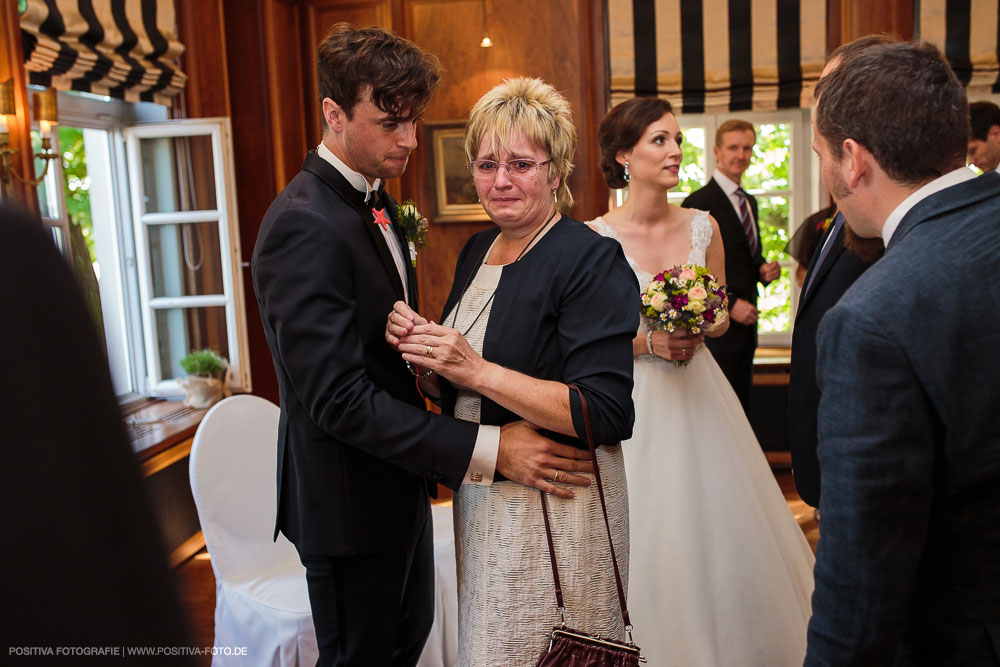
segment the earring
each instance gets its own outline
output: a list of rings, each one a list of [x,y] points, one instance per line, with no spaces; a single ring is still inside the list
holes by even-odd
[[[624,178],[626,182],[630,182],[629,163],[630,162],[626,161],[625,160],[624,167]]]
[[[552,191],[554,202],[558,207],[558,199],[557,188],[553,188]]]

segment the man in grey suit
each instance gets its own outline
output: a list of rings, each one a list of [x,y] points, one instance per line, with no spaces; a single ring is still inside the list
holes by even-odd
[[[1000,285],[995,281],[1000,243],[1000,173],[976,178],[964,167],[969,126],[964,89],[934,46],[903,43],[875,46],[844,63],[819,83],[813,148],[820,157],[824,182],[857,235],[884,238],[886,255],[861,276],[824,318],[819,331],[818,379],[821,390],[818,451],[822,481],[822,536],[817,550],[816,581],[805,665],[1000,665],[1000,328]]]

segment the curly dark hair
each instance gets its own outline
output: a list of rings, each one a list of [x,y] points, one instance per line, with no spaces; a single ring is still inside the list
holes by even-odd
[[[437,58],[404,39],[375,26],[359,29],[343,22],[332,26],[318,46],[317,63],[320,99],[330,98],[344,110],[348,118],[366,90],[370,89],[373,104],[382,111],[401,118],[413,118],[423,111],[440,80],[441,67]]]
[[[848,59],[818,83],[816,93],[819,100],[814,117],[816,129],[826,140],[835,159],[843,159],[843,142],[850,138],[866,148],[890,177],[900,183],[918,186],[965,164],[969,130],[969,113],[964,89],[938,49],[929,43],[893,43],[873,46]]]
[[[599,141],[601,152],[600,167],[610,188],[626,188],[627,182],[624,176],[624,168],[616,159],[617,154],[621,151],[630,149],[637,144],[643,133],[649,125],[663,117],[667,113],[672,113],[672,108],[669,102],[655,97],[637,97],[621,103],[612,108],[601,122],[599,128]]]

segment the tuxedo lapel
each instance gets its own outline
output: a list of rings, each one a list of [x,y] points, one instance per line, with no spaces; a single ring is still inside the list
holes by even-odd
[[[803,283],[809,286],[799,303],[797,313],[801,313],[807,303],[812,300],[824,278],[846,250],[843,241],[843,227],[837,236],[830,240],[831,246],[822,263],[818,265],[814,264],[817,260],[821,250],[822,244],[817,248]]]
[[[408,294],[409,298],[408,304],[414,311],[419,312],[419,303],[416,272],[411,259],[408,242],[397,219],[397,203],[390,195],[386,194],[382,198],[386,205],[386,210],[393,223],[392,227],[402,253],[407,284],[409,288]]]
[[[355,189],[333,166],[313,151],[309,151],[303,168],[319,177],[358,212],[360,222],[371,240],[399,300],[404,300],[404,289],[394,260],[383,235],[374,222],[374,216],[371,209],[365,202],[364,194]]]

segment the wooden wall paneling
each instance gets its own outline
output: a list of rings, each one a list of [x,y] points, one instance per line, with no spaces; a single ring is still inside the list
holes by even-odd
[[[265,27],[267,42],[267,59],[272,125],[271,137],[274,147],[276,190],[280,192],[300,170],[307,151],[317,145],[308,143],[306,126],[316,126],[319,122],[319,113],[307,108],[304,91],[316,86],[305,79],[304,55],[302,47],[301,16],[303,12],[299,5],[271,1],[266,4]]]
[[[268,48],[266,22],[270,0],[222,0],[226,27],[227,78],[233,104],[230,114],[233,132],[234,162],[241,245],[244,263],[243,276],[253,393],[277,403],[279,399],[277,382],[269,349],[265,338],[253,287],[250,262],[261,220],[273,200],[278,195],[275,150],[272,131],[271,92],[272,83],[269,79]]]
[[[202,118],[230,116],[231,102],[227,71],[226,34],[222,0],[175,0],[179,40],[186,46],[181,59],[182,70],[189,77],[187,85],[181,95],[183,99],[183,113],[174,117]]]
[[[915,0],[884,0],[880,2],[871,2],[867,0],[830,0],[828,15],[837,14],[840,31],[839,42],[827,44],[831,50],[839,45],[869,34],[884,32],[895,34],[906,40],[913,39],[915,20]]]
[[[23,53],[18,11],[16,2],[8,1],[0,4],[0,81],[13,80],[16,115],[8,118],[9,146],[18,151],[11,156],[11,165],[16,172],[26,178],[35,178],[33,152],[30,136],[31,121],[26,72],[23,67]],[[36,189],[21,183],[12,178],[10,182],[6,184],[7,192],[1,195],[6,199],[9,192],[11,202],[22,206],[34,217],[39,217],[40,211]]]
[[[303,13],[304,26],[302,31],[305,46],[308,56],[304,58],[305,70],[305,108],[315,110],[308,118],[307,139],[310,146],[316,146],[321,139],[322,133],[321,109],[318,88],[316,60],[316,47],[331,26],[338,22],[345,21],[357,27],[377,25],[391,31],[393,30],[392,17],[393,13],[391,0],[307,0]]]
[[[596,126],[607,108],[602,89],[605,85],[603,8],[602,3],[580,0],[574,2],[540,3],[529,0],[486,1],[487,27],[494,47],[480,48],[483,19],[481,0],[408,0],[405,4],[406,37],[439,57],[445,70],[443,81],[423,116],[427,122],[463,119],[476,99],[505,78],[516,76],[537,76],[557,87],[571,103],[580,140],[570,185],[577,202],[570,214],[575,217],[590,218],[607,210],[607,189],[597,169]],[[471,234],[488,227],[490,222],[436,223],[432,218],[428,249],[418,262],[421,308],[425,316],[438,318],[451,284],[457,255]],[[404,192],[416,200],[426,214],[431,201],[432,178],[426,146],[421,145],[413,157],[413,162],[404,179]]]

